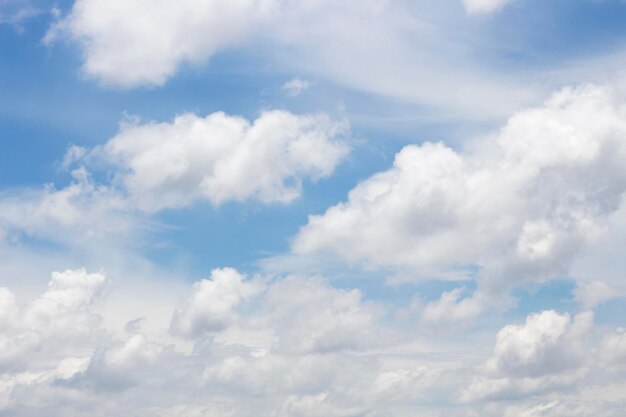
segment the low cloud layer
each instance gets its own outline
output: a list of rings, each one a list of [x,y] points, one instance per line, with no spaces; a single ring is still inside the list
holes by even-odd
[[[611,391],[625,385],[624,375],[626,338],[622,330],[594,327],[592,312],[583,312],[575,316],[550,310],[531,314],[523,322],[505,326],[481,346],[449,348],[442,341],[400,330],[409,323],[399,314],[401,306],[367,300],[359,290],[335,288],[321,277],[250,277],[230,268],[214,270],[209,277],[190,286],[189,294],[171,314],[170,334],[146,336],[138,323],[123,329],[107,327],[107,294],[117,291],[103,273],[90,273],[81,269],[54,273],[46,291],[32,300],[19,300],[6,288],[0,289],[0,411],[18,417],[29,416],[44,408],[49,416],[70,416],[89,408],[92,415],[176,416],[181,415],[246,417],[261,414],[284,416],[411,416],[422,412],[455,416],[478,415],[490,417],[520,415],[565,417],[573,409],[593,410],[607,416],[616,416],[624,401],[607,399]],[[484,362],[483,353],[493,343],[493,356]],[[598,386],[607,391],[604,400],[598,402]],[[551,410],[540,415],[531,410]],[[143,321],[155,320],[148,315]]]

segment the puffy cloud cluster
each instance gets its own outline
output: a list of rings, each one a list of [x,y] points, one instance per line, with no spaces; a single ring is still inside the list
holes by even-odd
[[[461,153],[438,142],[407,146],[397,154],[392,168],[368,178],[350,192],[347,201],[330,208],[322,215],[313,215],[292,242],[295,253],[332,252],[350,261],[373,266],[399,267],[409,270],[416,277],[459,277],[467,266],[480,268],[481,292],[501,295],[509,288],[528,279],[542,280],[569,273],[574,260],[602,235],[609,218],[622,207],[626,181],[626,107],[612,89],[596,86],[563,89],[540,107],[523,110],[515,114],[498,134],[481,141]]]
[[[190,296],[171,312],[170,335],[145,336],[136,325],[126,326],[126,335],[106,326],[103,292],[108,284],[104,274],[75,270],[54,273],[45,293],[20,307],[9,290],[0,289],[0,359],[0,412],[20,417],[34,415],[42,408],[52,417],[76,414],[88,408],[94,416],[120,415],[157,416],[187,415],[249,417],[260,414],[282,416],[384,416],[407,417],[415,414],[465,416],[545,415],[549,416],[588,415],[589,410],[612,417],[620,402],[609,393],[626,383],[618,366],[624,366],[624,330],[606,331],[593,328],[591,312],[572,317],[549,310],[529,316],[523,324],[505,326],[497,335],[492,357],[481,366],[483,347],[437,347],[419,336],[397,331],[399,305],[372,303],[357,289],[339,289],[318,277],[248,277],[232,268],[214,270],[208,279],[197,282],[190,289]],[[598,385],[606,390],[603,403],[594,398]],[[575,402],[568,396],[572,389],[582,398]],[[589,337],[599,331],[600,339]]]
[[[335,289],[320,278],[291,277],[279,279],[249,278],[230,268],[212,271],[210,278],[193,284],[190,297],[172,312],[170,332],[182,337],[180,349],[159,339],[152,341],[139,332],[139,326],[126,326],[127,336],[105,326],[104,310],[98,307],[107,282],[103,274],[79,270],[54,273],[46,292],[23,307],[18,306],[12,293],[4,287],[0,292],[0,331],[2,348],[0,375],[0,412],[23,417],[43,406],[51,416],[60,416],[100,403],[105,396],[116,400],[94,408],[94,415],[122,414],[147,415],[166,415],[174,410],[203,410],[202,415],[221,412],[220,404],[230,405],[232,415],[251,416],[260,409],[254,397],[265,392],[270,396],[260,407],[265,412],[293,412],[299,410],[306,415],[318,415],[318,405],[333,415],[342,415],[346,400],[336,400],[330,390],[344,390],[351,382],[351,375],[337,370],[350,368],[355,372],[375,372],[376,363],[363,363],[354,352],[362,352],[370,346],[381,344],[373,338],[381,310],[363,301],[358,290]],[[188,340],[196,345],[191,353],[185,353]],[[207,399],[199,404],[193,397]]]
[[[497,335],[493,356],[484,366],[483,375],[476,378],[463,394],[464,400],[472,400],[484,398],[514,398],[531,394],[546,393],[557,388],[567,387],[579,381],[587,373],[587,357],[591,350],[587,342],[593,323],[593,314],[589,312],[581,313],[573,319],[567,314],[560,314],[554,311],[545,311],[528,317],[524,325],[510,325],[503,328]]]
[[[113,245],[125,244],[154,226],[144,212],[152,213],[163,209],[184,207],[200,200],[207,200],[216,205],[232,201],[257,201],[265,204],[290,202],[300,197],[304,181],[316,181],[329,176],[349,152],[348,137],[349,125],[344,121],[334,121],[324,115],[299,115],[277,110],[262,113],[254,122],[219,112],[202,118],[192,114],[179,115],[172,123],[143,123],[133,120],[123,123],[117,135],[101,146],[91,149],[71,146],[62,164],[67,169],[79,165],[72,172],[72,182],[61,189],[50,184],[38,189],[15,189],[0,193],[0,241],[18,241],[24,236],[79,247],[86,242],[113,241]],[[110,167],[112,182],[98,183],[87,168],[97,170]]]
[[[47,381],[69,373],[75,366],[79,366],[89,354],[99,337],[100,317],[96,314],[99,300],[107,284],[105,276],[100,273],[88,273],[83,269],[53,273],[47,289],[43,294],[24,306],[19,307],[14,296],[7,288],[0,288],[0,369],[4,382],[0,384],[0,409],[4,408],[2,398],[10,395],[11,391],[20,380],[42,379]],[[14,378],[6,378],[14,374]]]
[[[195,283],[193,293],[183,306],[175,311],[171,325],[172,332],[187,337],[198,337],[208,333],[223,330],[234,320],[236,308],[259,291],[260,285],[253,282],[245,282],[243,276],[233,269],[228,268],[213,271],[210,278]]]
[[[248,279],[234,269],[227,268],[214,270],[210,278],[197,282],[190,297],[174,312],[171,327],[173,333],[190,339],[215,338],[225,344],[235,343],[255,346],[261,353],[269,350],[296,353],[315,353],[356,349],[379,344],[376,323],[382,311],[373,305],[363,303],[360,291],[335,289],[319,278],[288,277],[271,283],[260,277]]]
[[[254,199],[267,203],[278,202],[285,203],[299,197],[303,179],[317,180],[331,174],[339,162],[346,156],[348,149],[345,139],[347,128],[345,123],[334,122],[324,115],[298,116],[285,111],[269,111],[263,113],[252,123],[240,117],[229,116],[220,112],[202,118],[192,114],[179,115],[172,123],[124,123],[119,133],[104,145],[92,152],[91,158],[102,159],[116,167],[116,181],[128,192],[139,207],[149,210],[183,206],[199,199],[206,199],[217,205],[227,201],[239,201]]]

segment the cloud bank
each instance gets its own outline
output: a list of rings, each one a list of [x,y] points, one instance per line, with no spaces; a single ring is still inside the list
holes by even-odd
[[[436,345],[431,337],[405,331],[400,305],[368,301],[358,289],[336,289],[321,277],[287,276],[247,276],[232,268],[213,270],[209,278],[197,282],[188,289],[188,297],[170,312],[170,334],[143,335],[141,323],[119,329],[106,325],[108,296],[116,291],[104,273],[90,273],[83,269],[55,272],[45,292],[31,300],[19,301],[8,288],[0,288],[0,411],[18,417],[35,415],[43,408],[52,417],[74,415],[88,409],[92,415],[174,416],[178,415],[247,417],[262,414],[282,416],[410,416],[420,413],[457,416],[478,415],[491,417],[520,415],[560,417],[598,413],[604,416],[618,416],[624,400],[610,396],[626,384],[624,376],[626,336],[622,329],[595,327],[591,311],[573,316],[551,310],[531,314],[523,322],[506,325],[480,347]],[[493,349],[493,355],[484,361],[484,349]],[[149,314],[143,321],[156,320]]]

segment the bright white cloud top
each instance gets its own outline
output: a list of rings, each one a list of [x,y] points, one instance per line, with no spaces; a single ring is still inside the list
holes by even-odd
[[[487,295],[501,302],[503,293],[527,279],[543,280],[570,273],[573,261],[609,227],[610,217],[622,207],[626,183],[626,106],[610,89],[590,86],[567,89],[556,94],[541,107],[519,111],[498,134],[477,143],[460,153],[438,142],[407,146],[396,155],[393,167],[366,180],[350,192],[347,202],[332,207],[322,215],[311,216],[308,223],[295,238],[293,246],[297,253],[329,251],[347,259],[372,265],[408,268],[413,279],[462,274],[464,267],[478,265],[481,269],[480,296]]]
[[[197,63],[205,60],[221,49],[235,45],[278,12],[278,3],[272,0],[238,0],[230,2],[216,1],[183,0],[174,4],[168,1],[123,1],[81,0],[75,3],[71,14],[52,28],[48,35],[48,40],[66,34],[79,40],[86,50],[85,72],[106,82],[124,87],[139,85],[160,85],[176,72],[183,62]]]
[[[25,0],[0,0],[0,212],[0,416],[23,417],[260,417],[623,417],[626,401],[626,92],[623,73],[626,5],[621,2],[514,0],[181,0],[72,0],[58,4]]]
[[[140,207],[149,210],[184,206],[198,199],[207,199],[217,206],[225,201],[255,199],[265,203],[289,203],[300,195],[304,178],[315,181],[330,175],[349,150],[346,140],[348,126],[342,122],[333,122],[326,116],[299,116],[283,111],[267,111],[252,123],[240,117],[229,116],[223,113],[214,113],[203,118],[192,114],[178,116],[172,123],[123,123],[119,133],[102,147],[94,151],[93,157],[114,165],[117,171],[114,181],[127,190]]]

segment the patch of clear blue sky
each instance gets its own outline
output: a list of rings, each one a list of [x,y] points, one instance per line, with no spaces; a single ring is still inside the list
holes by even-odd
[[[541,69],[547,66],[557,66],[569,60],[603,54],[624,46],[626,33],[626,2],[618,0],[517,0],[498,12],[484,16],[476,16],[468,19],[464,16],[457,16],[458,26],[463,28],[458,37],[459,41],[478,46],[476,53],[491,64],[514,70],[533,68]]]
[[[218,208],[202,203],[188,209],[163,212],[158,219],[173,226],[154,237],[165,244],[150,245],[145,254],[159,264],[185,264],[194,278],[205,275],[214,267],[232,266],[250,271],[258,259],[287,250],[289,240],[306,221],[307,215],[323,212],[327,207],[345,199],[347,192],[362,179],[391,165],[394,155],[404,144],[432,140],[441,140],[454,144],[465,135],[476,133],[482,126],[459,125],[451,121],[436,123],[423,119],[418,106],[347,90],[322,79],[311,79],[312,87],[297,98],[288,97],[279,89],[284,82],[297,75],[275,67],[266,55],[243,51],[219,54],[204,66],[183,69],[162,87],[127,90],[108,89],[80,76],[80,54],[75,45],[58,44],[48,48],[40,43],[50,22],[50,15],[44,13],[24,23],[22,31],[0,24],[0,188],[36,186],[52,182],[62,187],[71,179],[57,166],[69,144],[93,146],[113,136],[124,113],[140,116],[144,120],[169,121],[177,114],[189,111],[202,115],[217,111],[254,118],[264,109],[283,108],[297,113],[324,112],[338,118],[346,117],[352,123],[354,139],[363,140],[332,177],[314,184],[305,184],[303,197],[290,205],[261,206],[256,203],[231,203]],[[555,64],[565,60],[608,52],[623,43],[626,32],[626,4],[620,1],[560,0],[520,0],[500,12],[490,16],[468,18],[460,13],[454,19],[463,19],[461,36],[471,35],[466,41],[482,46],[474,51],[488,63],[516,70]],[[572,288],[558,282],[541,292],[520,294],[526,306],[540,307],[546,299],[565,298]],[[402,290],[381,288],[379,280],[369,280],[362,285],[368,293],[382,296],[400,294]],[[418,289],[428,298],[444,289],[452,289],[452,283],[421,283]],[[59,4],[65,11],[71,3],[66,0]]]

